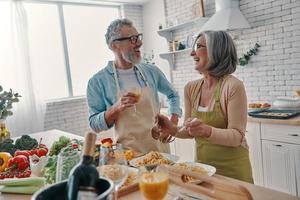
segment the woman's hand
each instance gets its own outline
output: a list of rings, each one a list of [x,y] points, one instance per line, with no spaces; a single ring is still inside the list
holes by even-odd
[[[188,118],[184,124],[184,125],[188,134],[193,137],[201,137],[206,138],[210,137],[212,129],[212,128],[204,123],[199,119],[195,118]]]

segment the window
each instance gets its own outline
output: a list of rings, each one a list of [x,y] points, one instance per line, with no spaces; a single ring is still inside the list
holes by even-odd
[[[50,4],[26,3],[25,6],[28,23],[28,32],[30,63],[32,71],[33,83],[41,99],[47,99],[67,97],[68,95],[68,89],[66,72],[65,59],[58,14],[58,10],[56,5]]]
[[[94,74],[106,65],[107,61],[113,59],[113,54],[107,47],[104,36],[108,24],[114,19],[119,18],[119,7],[113,7],[107,6],[75,4],[47,3],[28,3],[24,3],[27,16],[30,59],[35,87],[39,95],[43,99],[52,99],[72,96],[85,95],[88,79]]]
[[[67,5],[63,7],[65,20],[66,34],[70,64],[73,90],[73,95],[82,95],[86,93],[86,88],[88,79],[107,64],[107,61],[113,59],[113,53],[108,48],[105,41],[104,36],[106,32],[106,29],[112,20],[117,18],[119,13],[118,9],[109,7],[72,6]]]

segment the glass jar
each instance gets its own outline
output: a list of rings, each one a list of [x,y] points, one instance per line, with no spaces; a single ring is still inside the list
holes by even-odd
[[[5,139],[10,138],[10,133],[5,124],[5,120],[1,119],[0,120],[0,145]]]

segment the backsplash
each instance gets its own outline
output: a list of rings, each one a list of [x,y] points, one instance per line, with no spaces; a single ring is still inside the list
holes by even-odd
[[[261,45],[257,55],[252,57],[248,65],[244,66],[238,66],[235,75],[244,82],[249,102],[260,101],[272,102],[278,96],[296,96],[296,89],[300,88],[300,1],[296,0],[282,0],[278,1],[270,0],[259,0],[255,1],[249,0],[240,0],[240,9],[252,27],[248,29],[228,32],[237,38],[235,40],[239,57],[253,47],[257,41]],[[201,77],[194,69],[194,63],[188,52],[184,52],[176,55],[175,68],[172,72],[172,77],[175,88],[179,91],[181,96],[183,96],[183,87],[187,82]],[[199,1],[173,0],[165,0],[166,10],[166,19],[172,19],[176,18],[179,23],[193,19],[192,6]],[[190,27],[185,29],[176,30],[173,37],[179,40],[184,40],[189,33],[199,33],[200,27]],[[205,0],[205,6],[206,18],[211,16],[215,13],[214,0]]]

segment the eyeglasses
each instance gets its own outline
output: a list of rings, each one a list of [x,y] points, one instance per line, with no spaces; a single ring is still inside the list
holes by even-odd
[[[129,37],[118,38],[111,41],[117,41],[130,40],[132,44],[136,44],[138,40],[142,40],[143,38],[143,34],[139,34],[137,35],[133,35]]]
[[[206,46],[199,43],[197,43],[199,38],[203,35],[201,34],[200,34],[196,36],[193,43],[192,48],[192,50],[196,51],[196,50],[201,48],[205,48]]]

